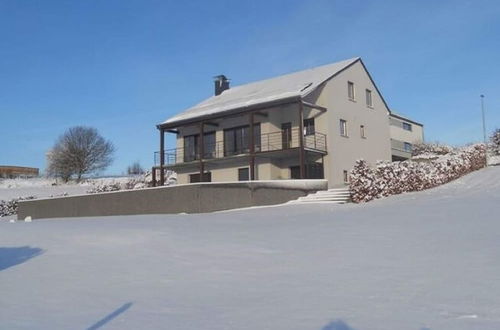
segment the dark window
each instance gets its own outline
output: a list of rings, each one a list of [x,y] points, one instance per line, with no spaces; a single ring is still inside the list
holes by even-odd
[[[244,126],[235,128],[224,130],[224,155],[227,156],[240,154],[249,152],[250,145],[249,144],[249,126]],[[260,124],[254,124],[254,134],[255,150],[256,152],[260,151],[261,145],[260,128]]]
[[[239,169],[238,170],[238,180],[241,181],[248,181],[249,179],[249,168],[241,168]]]
[[[305,164],[305,171],[306,179],[323,179],[324,177],[324,171],[323,164],[319,163],[308,163],[310,164]],[[290,169],[290,175],[291,179],[300,179],[300,166],[291,166]]]
[[[207,159],[215,158],[216,156],[216,149],[215,132],[212,132],[204,134],[204,158]]]
[[[190,183],[205,182],[211,182],[211,172],[207,172],[203,174],[203,181],[200,181],[200,173],[194,174],[189,175],[190,181]]]
[[[291,147],[292,134],[291,123],[284,123],[281,125],[282,133],[282,147],[283,149],[287,149]]]
[[[189,136],[185,136],[184,139],[184,162],[189,162],[198,159],[198,157],[199,151],[198,153],[199,136],[197,135],[191,135]]]
[[[411,131],[412,131],[412,125],[408,123],[404,122],[402,124],[404,130]]]
[[[404,142],[404,151],[408,152],[412,152],[412,144],[407,142]]]
[[[199,159],[199,142],[200,144],[199,134],[194,135],[186,136],[184,138],[184,162],[193,161]],[[203,158],[214,158],[216,151],[215,132],[204,133],[204,143],[203,141],[204,149],[204,153]]]
[[[345,170],[344,169],[343,174],[344,183],[348,183],[349,181],[349,175],[347,170]]]
[[[315,127],[314,118],[309,118],[311,119],[304,119],[303,123],[304,127],[304,135],[314,135],[315,133]]]
[[[290,169],[290,175],[291,179],[300,179],[300,166],[291,166]]]

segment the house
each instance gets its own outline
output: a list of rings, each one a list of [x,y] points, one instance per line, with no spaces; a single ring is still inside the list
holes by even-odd
[[[377,160],[392,160],[389,118],[390,110],[360,57],[347,60],[244,85],[229,87],[229,80],[223,75],[215,77],[215,95],[157,125],[160,132],[160,152],[155,153],[154,176],[158,172],[160,184],[164,184],[165,174],[158,169],[174,170],[177,174],[179,183],[293,179],[327,179],[329,187],[343,186],[347,181],[349,172],[357,159],[362,158],[374,164]],[[165,133],[173,133],[176,137],[176,149],[165,150]]]
[[[37,177],[39,174],[39,169],[37,168],[26,167],[16,166],[0,166],[0,178],[26,178]]]
[[[410,158],[412,153],[412,146],[415,144],[424,142],[424,136],[423,125],[408,118],[394,112],[391,112],[389,116],[390,124],[391,147],[392,157],[392,161],[402,161]]]

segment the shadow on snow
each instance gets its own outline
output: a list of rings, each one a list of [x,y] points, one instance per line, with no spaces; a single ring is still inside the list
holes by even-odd
[[[37,256],[41,255],[44,251],[39,248],[34,248],[27,246],[20,247],[0,247],[0,271],[1,271],[16,265],[21,264]]]
[[[130,302],[123,305],[97,322],[88,328],[86,329],[89,330],[95,330],[100,328],[107,324],[107,323],[111,321],[118,316],[123,313],[131,307],[133,303],[131,302]]]

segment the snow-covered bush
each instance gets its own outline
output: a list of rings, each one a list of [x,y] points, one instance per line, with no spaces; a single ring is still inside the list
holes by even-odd
[[[153,186],[152,177],[151,172],[147,172],[143,174],[130,177],[118,178],[111,178],[99,180],[97,179],[87,181],[94,186],[86,192],[89,193],[98,193],[115,191],[124,190],[141,189]],[[177,177],[175,172],[171,171],[167,171],[165,179],[165,185],[172,185],[177,183]]]
[[[451,181],[470,172],[481,168],[485,166],[485,158],[486,148],[484,144],[479,144],[452,151],[435,159],[424,162],[417,162],[410,160],[399,162],[378,162],[375,169],[371,168],[366,161],[362,160],[357,161],[350,175],[350,186],[353,202],[364,202],[383,197],[413,191],[418,191],[434,187]]]
[[[33,196],[28,196],[26,197],[21,197],[13,199],[8,201],[2,200],[0,200],[0,217],[8,216],[17,214],[18,206],[18,202],[24,200],[31,200],[37,198]]]
[[[412,145],[412,156],[416,156],[424,154],[445,155],[453,152],[455,150],[452,147],[438,143],[427,143],[424,142],[420,143],[416,143]]]
[[[500,154],[500,129],[496,129],[492,134],[490,137],[490,145],[489,143],[490,154],[493,156],[499,156]]]

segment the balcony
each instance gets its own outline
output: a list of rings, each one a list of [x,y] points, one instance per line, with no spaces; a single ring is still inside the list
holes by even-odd
[[[277,155],[275,154],[300,148],[300,131],[298,127],[270,133],[263,133],[255,137],[255,142],[254,151],[256,155],[266,153]],[[215,141],[215,143],[204,143],[203,160],[214,160],[240,156],[250,154],[249,137],[244,136],[238,139],[232,139],[229,141]],[[200,149],[196,144],[189,147],[169,149],[164,151],[165,161],[165,165],[174,165],[194,162],[200,159]],[[327,154],[327,143],[325,134],[319,132],[315,132],[303,136],[304,150],[322,154]],[[154,157],[155,165],[160,165],[160,152],[155,152]]]

